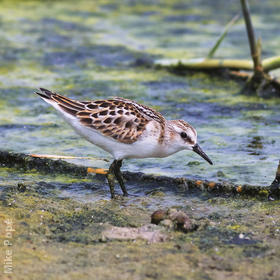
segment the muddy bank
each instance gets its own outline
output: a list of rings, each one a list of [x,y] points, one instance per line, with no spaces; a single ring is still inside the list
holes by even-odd
[[[0,184],[0,206],[1,240],[5,239],[7,221],[11,221],[14,230],[10,239],[13,252],[13,270],[12,279],[92,279],[94,274],[94,279],[186,279],[186,274],[193,279],[238,279],[242,278],[259,279],[278,279],[280,250],[280,215],[279,201],[260,200],[234,197],[226,195],[214,196],[206,192],[181,192],[175,188],[166,193],[164,188],[160,190],[161,182],[146,188],[140,185],[132,185],[135,189],[139,188],[147,194],[134,194],[127,198],[110,200],[107,188],[103,190],[107,198],[95,200],[86,198],[90,192],[99,197],[98,183],[103,186],[104,182],[91,178],[91,182],[76,183],[77,179],[82,174],[69,175],[65,177],[57,174],[41,175],[36,171],[21,170],[1,166],[0,171],[2,180]],[[158,225],[151,225],[151,214],[158,209],[167,209],[170,204],[173,209],[187,213],[191,220],[199,225],[195,231],[187,233]],[[142,238],[141,235],[150,237],[151,239]]]
[[[195,182],[188,188],[176,179],[125,172],[130,196],[113,200],[109,198],[109,190],[102,174],[89,173],[87,167],[79,166],[60,160],[42,159],[29,156],[1,151],[0,186],[0,207],[1,241],[6,240],[7,220],[14,229],[9,240],[12,244],[9,248],[13,250],[13,270],[12,279],[77,279],[105,279],[186,279],[186,274],[193,279],[233,279],[248,278],[257,280],[262,279],[277,279],[280,272],[278,263],[280,255],[280,215],[279,200],[268,200],[267,194],[260,196],[257,189],[245,196],[229,192],[213,193],[197,187]],[[191,231],[177,230],[172,226],[169,215],[175,211],[185,213],[193,226]],[[151,224],[151,216],[157,210],[164,214],[164,220],[157,225]],[[275,183],[279,182],[277,177]]]

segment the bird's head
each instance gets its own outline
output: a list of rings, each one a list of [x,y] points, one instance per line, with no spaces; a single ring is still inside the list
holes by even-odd
[[[209,157],[205,154],[197,142],[197,133],[195,129],[189,124],[186,122],[182,120],[172,120],[174,121],[169,121],[169,128],[171,131],[172,145],[175,145],[178,150],[191,150],[198,154],[203,158],[210,164],[212,165],[213,164]]]

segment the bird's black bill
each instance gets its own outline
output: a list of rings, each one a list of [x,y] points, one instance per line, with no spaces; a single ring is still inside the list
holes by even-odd
[[[193,147],[193,151],[198,154],[203,158],[210,164],[213,165],[213,163],[207,155],[206,155],[198,144],[197,144]]]

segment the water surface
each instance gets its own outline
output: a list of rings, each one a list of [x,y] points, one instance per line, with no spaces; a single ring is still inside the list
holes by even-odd
[[[1,56],[0,75],[0,144],[2,148],[16,152],[81,156],[111,159],[108,154],[77,136],[63,121],[49,105],[45,103],[32,92],[37,88],[43,87],[53,90],[72,98],[83,100],[116,96],[130,98],[159,110],[167,119],[185,119],[197,128],[200,144],[214,162],[212,167],[195,154],[186,150],[165,159],[126,160],[123,169],[173,176],[183,176],[217,181],[222,180],[240,183],[267,185],[273,180],[279,156],[279,131],[280,119],[279,100],[273,99],[267,100],[239,95],[240,85],[235,82],[201,73],[178,76],[163,70],[135,66],[135,61],[151,61],[156,58],[191,58],[205,56],[224,26],[240,9],[236,1],[231,1],[226,5],[221,1],[217,1],[214,8],[208,1],[185,1],[126,1],[122,4],[108,1],[89,2],[80,0],[78,8],[73,2],[2,1],[0,11],[1,26],[0,35],[0,52]],[[263,37],[264,57],[278,54],[279,36],[280,5],[278,1],[267,2],[257,1],[252,4],[253,18],[257,34]],[[239,21],[233,28],[217,53],[219,57],[248,58],[249,52],[243,22]],[[75,163],[108,168],[108,163],[101,160],[74,160]]]

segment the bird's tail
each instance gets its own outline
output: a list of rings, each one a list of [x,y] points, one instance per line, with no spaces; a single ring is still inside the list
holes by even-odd
[[[81,102],[74,100],[50,91],[46,89],[42,88],[39,88],[40,92],[34,92],[37,94],[45,101],[55,107],[57,110],[62,111],[71,115],[74,116],[80,111],[81,111],[85,110],[85,106],[86,105]]]
[[[34,92],[43,98],[46,99],[52,99],[52,95],[54,95],[54,93],[48,90],[43,88],[39,88],[40,92]]]

